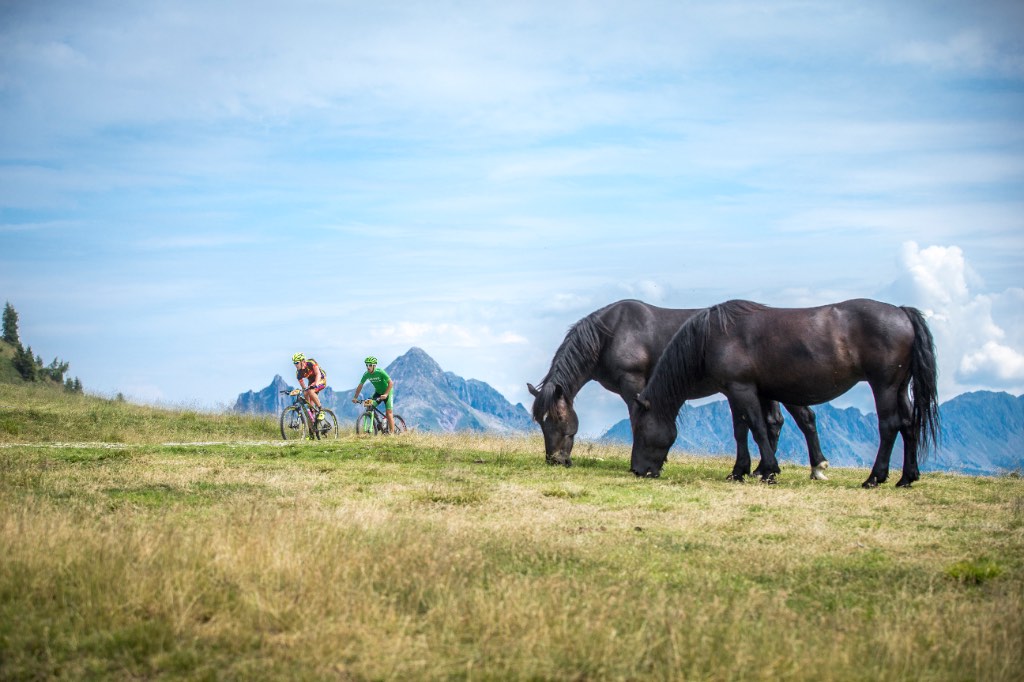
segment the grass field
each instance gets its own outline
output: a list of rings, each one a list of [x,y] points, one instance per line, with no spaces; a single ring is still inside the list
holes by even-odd
[[[785,466],[778,486],[725,483],[730,460],[672,455],[661,480],[638,480],[628,473],[628,450],[580,443],[572,470],[545,466],[541,439],[415,434],[393,439],[348,436],[330,443],[278,443],[275,421],[162,410],[12,385],[0,386],[0,679],[408,680],[412,679],[525,680],[1020,680],[1024,658],[1024,481],[1017,477],[981,478],[928,474],[910,490],[861,490],[862,470],[831,469],[829,482],[810,482],[805,468]]]

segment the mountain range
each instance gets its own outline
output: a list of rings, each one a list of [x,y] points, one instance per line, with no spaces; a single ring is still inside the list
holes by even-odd
[[[993,475],[1024,470],[1024,396],[1015,397],[1007,393],[982,391],[960,395],[940,405],[940,439],[938,447],[929,452],[920,462],[921,471],[947,471],[978,475]],[[838,408],[826,403],[815,407],[819,439],[824,453],[832,466],[871,468],[879,445],[876,414],[865,414],[855,408]],[[725,400],[698,406],[684,405],[678,418],[679,434],[673,448],[684,452],[704,454],[735,453],[731,413]],[[806,441],[788,413],[782,411],[786,421],[781,432],[777,457],[784,461],[808,463]],[[622,420],[610,428],[599,440],[607,442],[633,443],[629,420]],[[902,439],[897,438],[890,465],[893,471],[902,466]],[[752,459],[759,456],[753,438],[748,438]]]
[[[395,412],[402,415],[408,426],[421,431],[442,432],[467,431],[520,432],[538,429],[531,416],[522,404],[513,405],[487,383],[473,379],[465,379],[451,372],[446,372],[422,349],[414,347],[384,368],[396,383]],[[292,401],[280,392],[295,388],[277,374],[268,386],[258,391],[249,391],[239,395],[233,408],[236,412],[277,414]],[[363,409],[350,401],[355,389],[355,384],[349,389],[336,391],[329,386],[320,394],[321,402],[335,412],[341,422],[354,422]],[[330,383],[338,376],[339,368],[324,367]],[[368,382],[361,393],[364,398],[374,394]],[[356,377],[362,367],[357,367],[351,374]]]

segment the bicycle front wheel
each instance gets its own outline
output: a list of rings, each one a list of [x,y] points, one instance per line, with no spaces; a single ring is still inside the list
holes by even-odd
[[[280,427],[282,438],[286,440],[304,440],[308,435],[308,427],[301,411],[298,407],[293,405],[286,408],[282,411],[280,418]]]
[[[323,419],[317,422],[317,427],[319,438],[325,440],[333,440],[339,438],[339,432],[337,419],[335,413],[329,409],[323,409]]]
[[[374,419],[371,413],[364,413],[357,418],[355,428],[356,435],[373,435],[375,431]]]

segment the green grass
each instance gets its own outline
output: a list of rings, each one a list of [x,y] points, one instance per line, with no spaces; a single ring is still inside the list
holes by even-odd
[[[45,384],[0,384],[0,443],[27,442],[67,443],[71,442],[125,443],[182,442],[228,440],[266,440],[280,437],[277,418],[255,417],[233,414],[209,414],[190,409],[171,410],[137,405],[116,399],[108,400],[87,395],[67,393],[61,387]]]
[[[1024,653],[1024,482],[1019,477],[981,478],[928,474],[910,490],[859,488],[866,472],[831,468],[829,482],[809,482],[805,467],[785,466],[778,486],[725,483],[730,461],[673,455],[661,480],[638,480],[628,473],[628,450],[594,445],[581,448],[573,469],[546,467],[540,439],[417,434],[392,439],[348,436],[330,443],[283,443],[266,421],[157,410],[91,398],[0,389],[2,412],[24,435],[34,414],[66,409],[68,427],[60,439],[0,436],[0,679],[393,679],[1018,680]]]

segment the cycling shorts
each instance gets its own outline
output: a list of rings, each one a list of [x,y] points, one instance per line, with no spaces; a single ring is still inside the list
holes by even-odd
[[[385,402],[385,406],[386,410],[393,410],[394,396],[394,389],[392,389],[389,394]],[[373,397],[375,401],[381,397],[381,393],[375,393]]]

